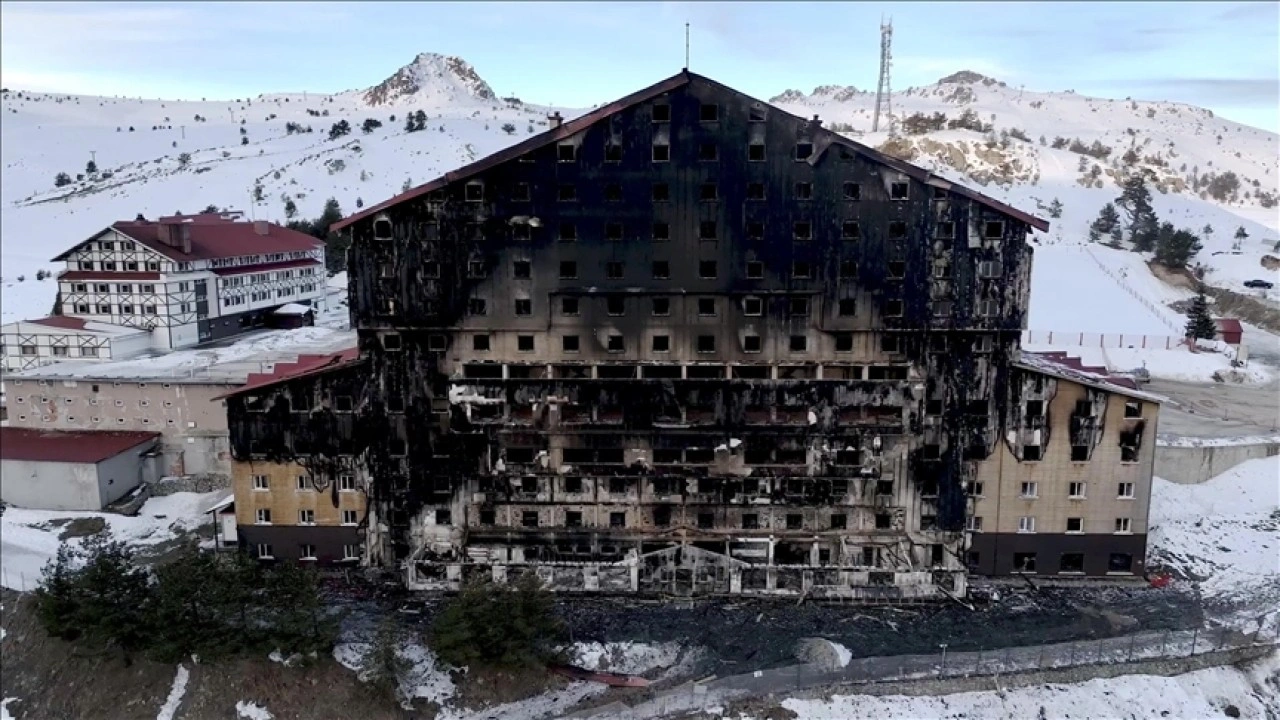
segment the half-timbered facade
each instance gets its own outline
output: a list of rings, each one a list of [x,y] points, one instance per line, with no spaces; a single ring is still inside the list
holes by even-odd
[[[0,327],[0,361],[5,372],[23,371],[66,360],[98,360],[105,361],[130,358],[150,350],[151,334],[142,329],[93,321],[81,317],[51,316],[44,318],[10,323]]]
[[[272,310],[286,304],[313,305],[324,296],[324,246],[314,237],[263,221],[243,222],[233,214],[205,214],[116,223],[53,259],[67,263],[58,280],[63,314],[150,331],[154,349],[169,350],[227,337],[265,325]]]

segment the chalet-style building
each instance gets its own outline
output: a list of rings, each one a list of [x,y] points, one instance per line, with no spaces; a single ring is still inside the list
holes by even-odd
[[[312,236],[264,221],[240,221],[237,213],[188,215],[116,223],[54,258],[67,264],[58,278],[62,314],[97,323],[140,328],[149,331],[153,350],[171,350],[230,336],[270,324],[272,311],[286,305],[312,305],[324,296],[325,265],[323,244]]]
[[[360,354],[239,390],[227,398],[235,475],[267,478],[268,491],[236,488],[239,534],[278,559],[315,551],[319,541],[297,540],[291,514],[268,509],[266,522],[252,521],[294,475],[326,491],[333,510],[347,508],[341,483],[358,483],[368,500],[359,528],[363,563],[402,571],[409,588],[452,588],[473,572],[503,580],[534,571],[556,590],[904,599],[964,594],[969,560],[1000,570],[1004,541],[970,552],[969,522],[981,500],[970,491],[990,460],[1008,454],[1006,425],[1024,390],[1017,342],[1026,323],[1031,257],[1027,233],[1048,223],[707,79],[684,72],[350,217],[335,226],[350,234],[350,297]],[[1021,450],[1006,463],[1036,462]]]

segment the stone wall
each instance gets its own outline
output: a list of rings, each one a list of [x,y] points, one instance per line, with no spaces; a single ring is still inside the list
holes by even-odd
[[[203,474],[176,477],[172,476],[162,478],[151,484],[151,496],[165,496],[180,492],[191,492],[204,493],[231,487],[230,477],[222,474]]]
[[[1159,444],[1156,449],[1154,475],[1179,484],[1198,484],[1218,475],[1247,460],[1274,456],[1280,453],[1280,437],[1268,440],[1260,437],[1258,442],[1224,445],[1173,445]]]

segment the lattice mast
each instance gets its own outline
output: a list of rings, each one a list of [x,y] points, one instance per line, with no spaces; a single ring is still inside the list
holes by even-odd
[[[885,120],[886,129],[892,132],[893,127],[891,109],[891,89],[890,78],[891,56],[892,24],[891,17],[887,24],[882,20],[881,31],[880,69],[875,109],[873,117],[873,132],[878,132],[882,114]]]

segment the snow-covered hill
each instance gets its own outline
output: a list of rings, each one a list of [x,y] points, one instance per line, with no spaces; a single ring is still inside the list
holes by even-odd
[[[462,59],[424,53],[377,85],[332,95],[276,94],[217,101],[172,101],[117,97],[61,96],[10,89],[0,98],[3,181],[0,185],[3,320],[47,313],[56,292],[52,279],[35,280],[37,269],[56,270],[47,259],[115,219],[198,211],[209,205],[244,210],[253,217],[284,221],[286,201],[292,200],[300,217],[317,217],[326,198],[334,197],[348,213],[546,129],[546,115],[557,110],[569,118],[584,111],[527,105],[514,98],[497,98],[487,83]],[[984,192],[1044,216],[1055,197],[1063,207],[1049,234],[1039,234],[1031,321],[1046,318],[1044,330],[1095,330],[1097,311],[1066,300],[1045,282],[1078,288],[1081,297],[1118,281],[1117,257],[1145,278],[1136,287],[1155,282],[1134,254],[1095,252],[1104,265],[1079,258],[1087,226],[1103,204],[1119,195],[1116,180],[1131,160],[1155,173],[1160,187],[1153,198],[1159,217],[1190,228],[1214,227],[1200,258],[1208,267],[1208,282],[1240,291],[1243,280],[1276,275],[1258,264],[1277,241],[1276,209],[1269,206],[1277,193],[1277,135],[1214,117],[1210,111],[1174,103],[1094,99],[1069,93],[1027,93],[972,73],[957,73],[934,85],[906,90],[893,96],[895,118],[942,113],[944,129],[917,135],[870,134],[873,94],[827,85],[808,95],[790,90],[772,100],[792,113],[821,116],[825,123],[871,146],[882,146],[958,181],[985,186]],[[1169,324],[1151,315],[1133,293],[1107,292],[1129,304],[1107,318],[1114,331],[1151,333]],[[1241,225],[1250,233],[1239,254],[1231,254],[1232,234]],[[424,129],[406,132],[406,115],[424,113]],[[346,120],[350,133],[330,140],[331,126]],[[1160,290],[1154,304],[1186,295]],[[967,111],[963,124],[979,129],[945,128]],[[68,173],[71,183],[55,188],[57,173]],[[1234,173],[1238,186],[1232,190],[1226,172]],[[92,158],[99,172],[85,171]]]

